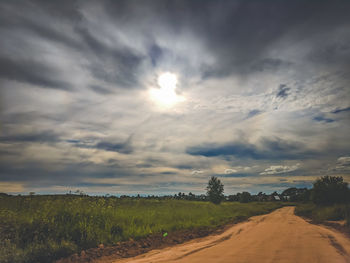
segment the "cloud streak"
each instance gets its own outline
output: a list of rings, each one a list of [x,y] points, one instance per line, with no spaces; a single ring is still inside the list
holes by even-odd
[[[311,150],[306,149],[299,143],[286,141],[278,138],[273,140],[263,138],[260,142],[260,148],[257,144],[241,143],[237,142],[233,143],[229,143],[222,145],[213,144],[209,144],[201,146],[194,146],[187,148],[186,152],[191,155],[201,155],[206,157],[229,156],[234,156],[238,158],[249,158],[259,160],[281,160],[285,159],[290,160],[304,158],[311,158],[317,155],[317,153]]]
[[[297,164],[290,166],[275,165],[265,169],[264,172],[261,172],[260,175],[267,175],[282,174],[291,172],[296,170],[299,169],[300,164],[298,162]]]

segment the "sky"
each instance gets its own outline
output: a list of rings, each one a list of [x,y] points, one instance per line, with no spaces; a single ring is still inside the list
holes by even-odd
[[[208,1],[204,0],[86,1],[4,1],[0,3],[0,192],[13,193],[65,193],[79,189],[89,194],[150,194],[163,195],[181,192],[203,194],[210,176],[216,176],[223,182],[226,195],[247,191],[251,193],[281,191],[289,187],[310,187],[316,178],[326,175],[342,176],[350,183],[350,1]]]

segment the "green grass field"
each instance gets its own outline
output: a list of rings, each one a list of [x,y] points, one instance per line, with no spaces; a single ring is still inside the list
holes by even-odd
[[[202,227],[212,228],[230,221],[247,218],[254,215],[267,213],[283,205],[271,202],[242,204],[237,202],[227,202],[217,205],[205,202],[174,200],[125,199],[66,195],[62,196],[0,196],[0,262],[46,262],[75,253],[87,248],[95,247],[99,244],[111,245],[130,238],[137,239],[155,233],[171,232],[182,229],[190,229]]]

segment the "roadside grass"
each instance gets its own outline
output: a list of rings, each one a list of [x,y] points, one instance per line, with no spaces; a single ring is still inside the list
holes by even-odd
[[[328,220],[346,220],[346,224],[349,228],[350,226],[350,205],[348,204],[340,204],[328,206],[324,206],[316,205],[312,203],[299,203],[296,207],[295,212],[297,215],[306,217],[311,219],[316,223],[320,223],[324,222]]]
[[[50,262],[88,248],[95,247],[100,244],[109,245],[132,238],[137,239],[156,233],[162,233],[185,229],[191,229],[204,227],[213,228],[232,221],[245,219],[251,216],[270,212],[282,206],[282,203],[273,202],[249,203],[227,202],[217,205],[207,202],[194,201],[146,199],[105,197],[97,197],[66,195],[54,195],[52,196],[10,196],[0,197],[0,262]]]

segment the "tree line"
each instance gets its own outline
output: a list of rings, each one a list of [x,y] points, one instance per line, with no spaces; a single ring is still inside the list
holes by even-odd
[[[213,176],[209,181],[206,189],[207,191],[207,196],[208,200],[215,204],[219,204],[223,201],[238,201],[244,203],[255,201],[281,201],[302,202],[306,202],[310,201],[318,205],[328,205],[346,203],[350,203],[350,190],[347,182],[344,181],[343,177],[339,176],[324,176],[316,180],[313,184],[313,189],[291,187],[285,190],[280,194],[274,192],[270,195],[260,192],[256,195],[252,195],[248,192],[238,193],[234,195],[224,196],[224,186],[218,178]]]
[[[182,192],[172,195],[164,195],[160,196],[154,195],[139,195],[134,196],[122,195],[119,197],[107,194],[105,197],[109,198],[132,199],[146,199],[167,200],[172,199],[194,201],[209,201],[215,204],[219,204],[223,201],[233,202],[237,201],[242,203],[255,202],[280,201],[299,202],[312,202],[318,205],[330,205],[335,204],[350,203],[350,190],[347,182],[345,182],[342,176],[324,176],[314,181],[312,189],[304,188],[300,188],[292,187],[285,190],[280,193],[275,192],[268,194],[261,192],[257,194],[252,194],[246,191],[230,195],[224,195],[224,186],[218,177],[213,176],[210,179],[206,188],[206,194],[197,195],[190,192],[187,194]],[[65,195],[70,195],[89,196],[82,191],[78,190],[74,192],[70,191]],[[30,196],[34,196],[36,194],[31,191]],[[0,193],[0,195],[7,195],[4,193]]]

